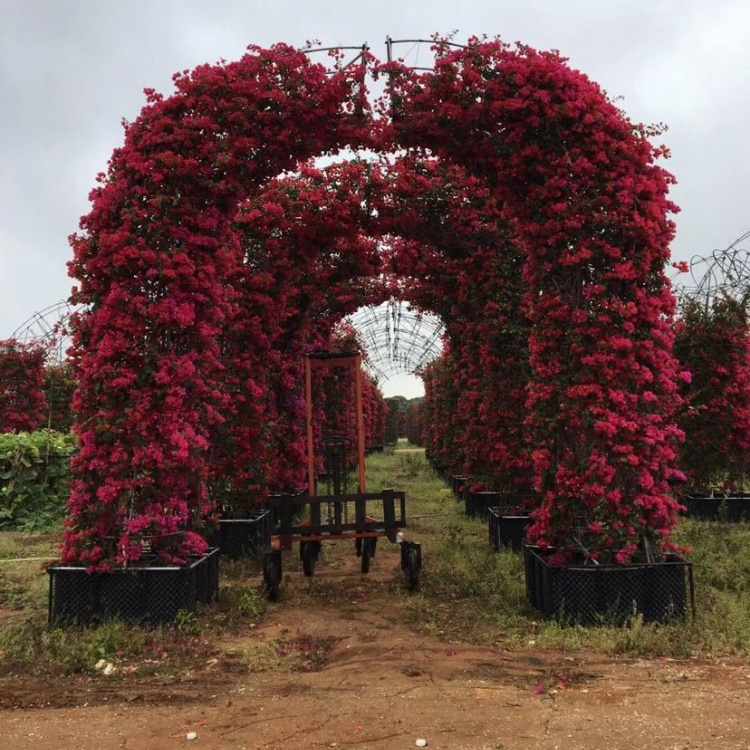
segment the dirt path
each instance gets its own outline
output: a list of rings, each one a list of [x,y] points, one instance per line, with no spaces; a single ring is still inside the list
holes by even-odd
[[[222,644],[225,656],[202,663],[175,681],[116,674],[111,677],[47,680],[24,674],[0,680],[0,748],[163,750],[167,748],[325,748],[387,749],[414,748],[418,739],[425,739],[432,750],[577,750],[614,750],[653,747],[662,750],[746,750],[750,745],[750,664],[738,661],[617,661],[596,655],[545,653],[529,648],[514,652],[447,643],[412,631],[396,619],[393,601],[398,598],[396,549],[383,544],[366,579],[356,571],[356,559],[333,559],[321,565],[312,581],[293,571],[285,580],[282,603],[273,606],[264,624]]]

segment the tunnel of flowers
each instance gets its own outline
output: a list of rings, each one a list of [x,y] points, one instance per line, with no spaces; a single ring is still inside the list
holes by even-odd
[[[557,54],[477,38],[462,47],[437,40],[434,68],[422,73],[397,62],[380,62],[366,52],[351,66],[335,55],[326,66],[288,45],[249,49],[244,58],[176,73],[170,97],[147,89],[147,103],[100,176],[73,246],[70,274],[75,280],[70,363],[77,386],[73,400],[77,440],[62,561],[102,569],[141,559],[145,548],[171,563],[205,551],[207,525],[226,514],[239,517],[274,493],[305,486],[304,355],[318,351],[364,351],[361,335],[346,320],[355,310],[396,298],[439,317],[445,329],[443,354],[421,370],[426,398],[409,407],[404,428],[436,466],[471,477],[472,487],[535,493],[530,540],[571,560],[583,529],[593,559],[628,564],[647,539],[651,548],[666,554],[679,507],[675,486],[720,469],[731,479],[744,475],[742,460],[706,452],[717,443],[698,423],[714,408],[746,444],[749,412],[725,407],[747,397],[747,321],[741,308],[692,309],[675,322],[676,301],[667,276],[676,209],[667,196],[673,178],[657,161],[668,154],[654,129],[630,121],[599,87]],[[313,383],[318,432],[352,430],[351,372],[320,372]],[[375,379],[364,374],[363,405],[367,446],[383,443],[388,408]],[[696,405],[690,373],[704,381],[723,376],[727,387],[712,389],[722,403]],[[23,373],[24,347],[6,342],[2,366]],[[34,411],[4,402],[3,415]],[[715,348],[707,360],[696,331]],[[370,79],[383,91],[377,99],[365,87]],[[24,396],[40,399],[41,381]],[[725,359],[715,352],[719,339],[726,344]]]

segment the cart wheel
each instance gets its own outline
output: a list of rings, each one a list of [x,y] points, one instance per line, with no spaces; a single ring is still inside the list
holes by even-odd
[[[263,579],[267,598],[271,601],[278,601],[280,592],[280,585],[282,573],[281,562],[281,555],[280,551],[276,551],[265,554],[263,565]]]
[[[406,560],[406,572],[409,591],[413,591],[418,587],[419,581],[419,574],[420,564],[419,566],[418,551],[412,548],[408,550]]]
[[[314,574],[316,559],[317,561],[318,551],[317,546],[315,542],[301,542],[301,555],[304,575],[311,578]]]
[[[410,542],[402,542],[402,549],[401,567],[406,572],[408,587],[410,591],[414,591],[418,587],[419,581],[419,574],[421,567],[421,547],[418,543]]]
[[[372,554],[373,554],[373,540],[370,538],[363,538],[361,546],[361,571],[364,575],[369,572]]]

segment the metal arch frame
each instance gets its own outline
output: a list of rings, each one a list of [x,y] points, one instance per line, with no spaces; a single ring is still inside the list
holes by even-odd
[[[388,34],[385,39],[386,59],[389,64],[397,59],[405,63],[405,58],[416,48],[415,65],[408,65],[412,70],[428,72],[433,71],[434,67],[418,66],[419,54],[423,44],[427,46],[431,53],[435,47],[450,47],[458,49],[469,49],[468,45],[456,43],[448,40],[419,38],[407,39],[394,39]],[[366,63],[367,55],[372,47],[366,41],[359,45],[353,45],[304,47],[299,50],[308,55],[323,53],[330,53],[350,51],[358,53],[350,60],[344,64],[337,63],[327,67],[329,73],[345,70],[361,60]],[[394,47],[408,44],[412,45],[403,58],[394,58]]]
[[[55,346],[50,348],[49,359],[53,360],[60,365],[66,358],[65,353],[69,343],[69,336],[63,329],[77,308],[66,300],[62,300],[34,313],[11,334],[11,338],[25,344],[54,342]]]
[[[442,322],[434,315],[415,310],[400,300],[392,298],[381,305],[364,307],[347,317],[347,321],[360,333],[368,354],[362,365],[371,373],[384,381],[397,374],[414,372],[441,354],[444,329]]]
[[[336,65],[331,67],[328,71],[330,73],[340,70],[345,70],[360,60],[366,61],[366,57],[370,48],[367,42],[362,43],[364,44],[358,45],[335,46],[303,48],[300,50],[307,55],[324,52],[335,52],[352,51],[357,50],[358,52],[350,61],[343,65]]]
[[[727,295],[746,304],[750,301],[750,230],[739,237],[723,249],[715,249],[707,256],[694,255],[689,262],[690,280],[686,283],[679,281],[684,272],[675,273],[670,277],[675,293],[680,300],[699,300],[708,309],[715,298],[721,295]]]
[[[393,46],[403,44],[412,44],[411,52],[416,45],[417,51],[415,65],[409,66],[412,70],[419,71],[429,72],[434,70],[434,68],[421,66],[417,65],[420,49],[422,44],[428,44],[430,49],[437,46],[453,47],[459,49],[467,49],[469,46],[456,43],[446,40],[426,39],[422,38],[410,39],[393,39],[388,35],[385,40],[387,55],[387,60],[389,63],[394,61],[393,54]]]

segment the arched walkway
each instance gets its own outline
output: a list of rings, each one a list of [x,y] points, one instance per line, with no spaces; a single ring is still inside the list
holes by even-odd
[[[252,50],[238,62],[201,68],[175,77],[176,93],[167,98],[148,91],[148,103],[113,155],[74,243],[75,300],[86,309],[74,317],[74,357],[81,383],[75,402],[79,442],[63,560],[102,565],[140,557],[144,538],[168,560],[203,548],[200,525],[213,503],[206,488],[241,457],[254,454],[271,426],[264,421],[267,391],[274,384],[292,388],[299,354],[329,335],[336,322],[362,305],[398,295],[443,318],[456,367],[457,424],[477,451],[489,439],[501,445],[515,477],[522,468],[544,497],[533,532],[542,543],[564,549],[572,545],[571,529],[584,523],[598,549],[626,560],[644,535],[662,546],[675,519],[676,503],[669,491],[675,456],[676,363],[671,354],[673,300],[663,269],[673,231],[667,192],[671,177],[655,163],[648,131],[628,121],[597,86],[555,54],[473,39],[465,49],[439,48],[434,70],[421,75],[395,63],[369,65],[388,79],[389,97],[371,112],[363,85],[363,65],[328,72],[288,45]],[[384,156],[380,166],[358,160],[318,170],[308,160],[343,149],[369,149]]]

